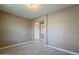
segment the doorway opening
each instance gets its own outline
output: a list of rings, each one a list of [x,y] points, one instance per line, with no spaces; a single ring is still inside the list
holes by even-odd
[[[43,19],[40,21],[35,22],[35,29],[34,30],[35,34],[33,35],[35,35],[34,39],[36,40],[34,41],[42,42],[40,43],[46,44],[46,35],[45,30],[46,32],[45,25],[45,20]]]

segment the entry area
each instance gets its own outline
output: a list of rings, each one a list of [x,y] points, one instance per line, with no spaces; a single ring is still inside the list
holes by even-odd
[[[42,18],[37,21],[35,21],[34,26],[34,37],[35,41],[39,42],[41,44],[46,45],[46,21],[45,23],[46,19],[44,18]],[[40,21],[39,22],[39,20],[40,20]]]

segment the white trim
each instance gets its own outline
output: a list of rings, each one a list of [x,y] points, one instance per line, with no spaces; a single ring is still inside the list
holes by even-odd
[[[24,42],[11,45],[2,47],[1,46],[0,50],[13,47],[18,46],[24,44],[26,44],[31,43],[36,41],[27,41],[29,42]]]
[[[64,52],[69,53],[75,55],[79,55],[79,53],[78,53],[71,51],[64,49],[53,46],[49,45],[45,45],[45,46],[56,49]]]

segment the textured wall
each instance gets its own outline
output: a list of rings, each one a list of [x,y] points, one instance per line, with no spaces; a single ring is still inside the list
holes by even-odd
[[[4,12],[0,11],[0,47],[2,47],[8,45],[15,44],[16,43],[28,41],[32,40],[32,25],[31,21],[20,17],[9,14]]]
[[[68,8],[64,9],[53,14],[54,13],[49,14],[48,17],[48,40],[49,44],[50,44],[57,47],[67,49],[72,51],[79,52],[79,5],[75,5],[75,6]]]

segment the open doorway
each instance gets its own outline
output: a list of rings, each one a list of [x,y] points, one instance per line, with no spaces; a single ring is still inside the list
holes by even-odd
[[[44,44],[46,44],[46,26],[45,19],[38,19],[41,21],[36,21],[34,24],[35,28],[34,29],[34,38],[35,40]]]
[[[40,23],[39,27],[40,26],[39,30],[40,28],[40,40],[44,40],[44,29],[45,31],[44,26],[44,21],[40,22]]]

